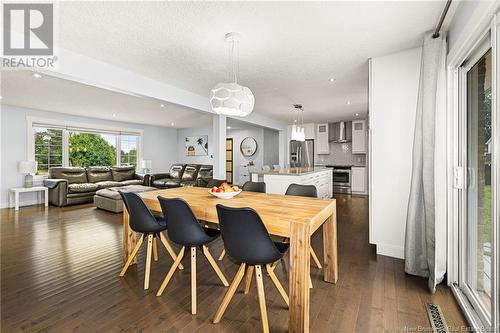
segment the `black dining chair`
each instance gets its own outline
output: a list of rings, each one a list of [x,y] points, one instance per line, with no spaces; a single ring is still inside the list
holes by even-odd
[[[149,288],[149,282],[152,251],[155,262],[158,260],[157,245],[157,238],[159,237],[162,243],[174,261],[178,258],[162,232],[168,229],[165,220],[160,216],[153,215],[147,207],[140,196],[136,193],[119,191],[129,216],[129,225],[132,230],[141,235],[131,254],[128,258],[119,275],[122,278],[136,256],[145,238],[147,238],[147,247],[145,273],[144,286],[145,290]],[[183,269],[183,266],[179,266],[179,269]]]
[[[167,232],[171,241],[182,246],[176,260],[168,272],[155,296],[161,296],[181,261],[186,247],[190,247],[191,267],[191,310],[192,314],[196,314],[197,310],[196,291],[196,257],[197,247],[202,247],[203,253],[207,259],[224,286],[229,286],[229,283],[213,258],[206,245],[216,239],[221,235],[219,230],[202,227],[189,206],[186,201],[180,198],[165,198],[158,195],[158,199],[166,222],[168,226]]]
[[[266,306],[262,274],[262,268],[265,266],[270,277],[286,304],[289,305],[289,298],[275,274],[271,264],[281,259],[288,249],[289,245],[285,243],[275,243],[271,238],[265,226],[257,212],[250,208],[235,208],[227,207],[219,204],[216,206],[218,215],[220,228],[224,245],[227,251],[228,255],[240,265],[239,269],[214,317],[214,323],[219,323],[242,279],[245,272],[245,267],[255,269],[255,273],[263,330],[265,332],[269,332]]]
[[[262,193],[266,193],[266,183],[264,182],[258,182],[248,181],[243,184],[242,189],[243,191],[258,192]]]
[[[317,191],[316,186],[312,185],[290,184],[286,190],[285,195],[311,197],[317,198]],[[322,270],[322,266],[311,244],[310,247],[310,253],[313,260],[318,268]],[[312,283],[310,278],[310,287],[312,287]],[[272,266],[275,267],[278,262],[277,262]]]
[[[243,184],[242,188],[242,191],[255,192],[266,193],[266,186],[265,182],[258,182],[248,181]],[[224,248],[218,258],[219,261],[222,261],[224,259],[226,252]]]

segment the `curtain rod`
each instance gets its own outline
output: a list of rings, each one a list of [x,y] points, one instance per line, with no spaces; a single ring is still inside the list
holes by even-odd
[[[443,23],[448,11],[451,4],[452,0],[447,0],[446,4],[443,11],[439,21],[437,25],[433,35],[431,36],[434,38],[438,38],[440,35],[440,31]]]

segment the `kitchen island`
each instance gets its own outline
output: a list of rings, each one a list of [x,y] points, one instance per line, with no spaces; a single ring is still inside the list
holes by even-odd
[[[266,183],[266,192],[276,194],[284,194],[290,184],[315,185],[318,192],[318,197],[323,198],[331,198],[333,195],[333,187],[332,183],[333,179],[332,169],[328,168],[288,168],[277,170],[264,171],[260,170],[256,171],[251,171],[251,181],[262,181]]]

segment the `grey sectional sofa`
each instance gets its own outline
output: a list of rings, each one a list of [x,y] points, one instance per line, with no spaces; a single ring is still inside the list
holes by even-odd
[[[55,167],[49,169],[49,177],[44,180],[44,185],[49,188],[49,203],[56,206],[62,207],[67,205],[92,202],[95,192],[101,189],[129,185],[143,185],[147,186],[149,183],[149,176],[145,175],[137,174],[134,167],[89,167],[85,168],[79,167]]]

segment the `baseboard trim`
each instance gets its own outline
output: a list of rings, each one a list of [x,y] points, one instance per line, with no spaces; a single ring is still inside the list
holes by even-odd
[[[34,199],[36,200],[28,200],[20,201],[19,203],[19,207],[28,206],[34,205],[43,204],[43,201],[41,201]],[[0,208],[10,208],[9,202],[4,202],[0,204]]]
[[[396,258],[400,259],[404,259],[404,247],[400,247],[391,245],[381,244],[376,244],[377,252],[378,255],[382,255]]]

